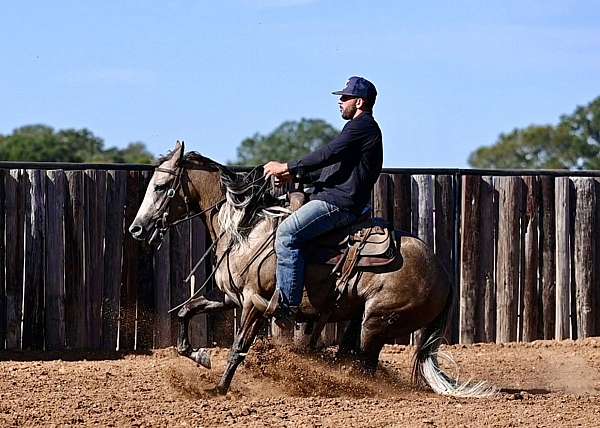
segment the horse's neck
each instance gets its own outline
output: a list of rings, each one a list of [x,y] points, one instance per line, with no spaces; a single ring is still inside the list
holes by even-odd
[[[230,245],[233,241],[230,233],[225,232],[222,238],[221,237],[222,242],[217,249],[217,256],[219,256],[229,249],[230,255],[236,258],[244,258],[257,256],[259,252],[264,252],[267,248],[272,247],[272,243],[266,242],[270,239],[272,241],[274,232],[276,227],[276,222],[272,219],[262,219],[255,225],[244,242],[236,245]]]
[[[189,170],[188,173],[190,180],[190,188],[192,198],[198,202],[202,201],[201,207],[204,209],[215,206],[215,208],[209,210],[201,216],[207,228],[213,242],[218,238],[221,233],[217,218],[217,214],[218,210],[216,206],[225,196],[220,183],[220,177],[218,172],[211,172],[196,170]]]

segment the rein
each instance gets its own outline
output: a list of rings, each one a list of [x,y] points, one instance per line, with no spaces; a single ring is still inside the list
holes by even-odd
[[[159,232],[162,243],[162,238],[169,228],[190,220],[214,209],[227,200],[227,197],[223,198],[207,208],[197,213],[191,214],[189,191],[187,184],[187,180],[189,180],[185,174],[186,168],[179,166],[175,169],[158,167],[154,170],[175,176],[175,179],[171,186],[166,193],[166,197],[162,202],[158,210],[159,216],[155,223],[155,227]],[[168,223],[169,210],[170,202],[182,188],[184,200],[186,207],[186,215],[184,218]],[[231,247],[230,245],[217,261],[210,274],[205,280],[203,284],[185,301],[170,309],[167,313],[172,313],[178,310],[190,302],[200,294],[215,275],[219,266],[225,257],[230,253]],[[236,190],[228,188],[227,191],[235,195],[244,194],[248,188],[253,186],[262,181],[263,181],[254,196],[264,194],[268,187],[269,183],[263,175],[245,184],[243,189]],[[182,284],[185,284],[189,282],[194,274],[219,241],[225,234],[224,230],[207,249],[194,266]],[[254,255],[244,268],[244,273],[255,260],[268,246],[275,236],[276,228],[262,243]],[[276,217],[278,214],[269,214]],[[234,203],[234,206],[239,205]],[[252,173],[256,168],[251,171]]]

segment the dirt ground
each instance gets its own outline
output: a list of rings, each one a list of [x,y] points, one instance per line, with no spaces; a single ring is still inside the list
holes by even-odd
[[[244,365],[239,368],[228,396],[215,396],[212,391],[222,372],[228,350],[213,349],[213,370],[206,370],[177,355],[173,349],[155,351],[151,354],[102,359],[97,355],[61,355],[62,359],[53,359],[50,355],[0,354],[0,426],[186,426],[201,427],[231,425],[241,426],[430,427],[529,426],[538,427],[577,426],[600,426],[600,339],[588,339],[580,342],[536,342],[529,344],[447,346],[442,348],[450,353],[460,368],[460,379],[488,380],[501,390],[497,397],[486,399],[456,399],[439,396],[425,389],[413,387],[410,382],[411,347],[387,346],[381,356],[379,373],[373,378],[362,376],[350,363],[334,361],[332,349],[317,355],[302,355],[264,341],[255,344]],[[80,361],[67,361],[76,358],[88,358]]]

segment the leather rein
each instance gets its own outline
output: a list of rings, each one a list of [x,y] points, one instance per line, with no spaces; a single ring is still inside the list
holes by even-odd
[[[159,216],[155,223],[155,228],[159,231],[161,240],[168,229],[179,224],[190,220],[216,208],[227,199],[223,198],[207,208],[197,213],[193,213],[190,207],[189,188],[186,183],[189,179],[185,173],[186,168],[179,166],[175,169],[158,167],[154,170],[175,176],[175,181],[167,191],[166,195],[158,209]],[[182,188],[184,200],[186,207],[186,216],[183,218],[170,223],[168,221],[170,202]],[[217,261],[210,274],[199,288],[186,300],[182,303],[170,309],[167,313],[171,313],[179,309],[188,303],[200,294],[215,274],[219,265],[232,248],[229,246]],[[222,232],[211,244],[196,263],[186,278],[183,282],[184,284],[188,283],[193,275],[205,259],[211,252],[220,239],[224,236],[225,232]],[[252,185],[264,179],[262,176],[248,184]],[[261,192],[266,191],[266,181],[260,189]],[[267,237],[266,244],[274,236],[274,232],[271,236]],[[264,242],[256,256],[263,251]]]
[[[155,228],[159,231],[161,240],[168,229],[179,224],[190,220],[216,208],[227,199],[223,198],[209,207],[199,212],[192,214],[192,210],[190,207],[189,188],[187,185],[187,174],[185,174],[186,168],[180,166],[175,170],[167,168],[158,167],[154,170],[175,176],[175,181],[167,191],[166,195],[158,210],[159,216],[155,223]],[[184,200],[186,207],[186,216],[183,218],[170,223],[168,221],[170,202],[182,188]],[[182,284],[188,283],[193,275],[215,246],[225,233],[221,233],[211,244],[196,263]],[[195,292],[190,298],[168,311],[169,314],[185,305],[198,295],[206,286],[210,282],[223,258],[221,257],[212,271],[201,286]],[[230,250],[226,250],[224,254]]]

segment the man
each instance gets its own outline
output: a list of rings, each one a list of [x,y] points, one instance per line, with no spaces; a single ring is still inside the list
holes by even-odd
[[[370,194],[382,168],[383,152],[381,130],[371,114],[377,93],[375,85],[361,77],[353,76],[348,81],[345,88],[332,94],[340,96],[339,105],[342,117],[348,121],[339,136],[329,143],[299,160],[286,163],[270,161],[263,167],[266,177],[273,176],[280,181],[305,181],[309,173],[322,169],[317,181],[313,183],[314,189],[309,202],[286,218],[277,229],[275,247],[277,256],[276,289],[270,302],[257,295],[253,296],[253,304],[266,315],[272,315],[281,328],[288,329],[292,327],[303,295],[305,259],[302,251],[305,243],[333,229],[353,223],[370,200]]]

